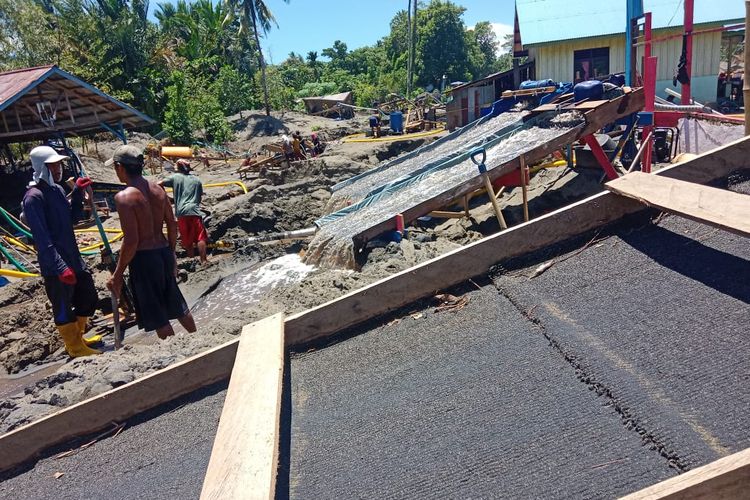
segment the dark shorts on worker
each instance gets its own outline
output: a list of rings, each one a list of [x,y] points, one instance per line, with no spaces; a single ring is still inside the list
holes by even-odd
[[[137,251],[129,266],[129,283],[134,296],[134,302],[138,326],[147,331],[156,330],[168,324],[170,320],[180,318],[188,314],[189,309],[178,287],[174,274],[174,254],[170,247]]]
[[[43,276],[44,284],[46,293],[52,305],[54,323],[59,326],[74,322],[80,317],[91,317],[95,312],[98,300],[98,296],[90,271],[78,271],[76,275],[76,285],[68,285],[61,282],[57,276]]]
[[[180,216],[177,220],[180,236],[181,244],[185,249],[192,248],[198,241],[207,241],[207,233],[203,224],[201,217],[197,216]]]

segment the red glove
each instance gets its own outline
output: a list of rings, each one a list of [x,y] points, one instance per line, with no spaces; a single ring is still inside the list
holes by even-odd
[[[76,179],[75,183],[78,188],[82,190],[83,190],[88,187],[92,184],[92,180],[90,178],[86,177],[80,177]]]
[[[71,269],[66,267],[65,269],[58,277],[61,282],[66,285],[75,285],[77,281],[75,273]]]

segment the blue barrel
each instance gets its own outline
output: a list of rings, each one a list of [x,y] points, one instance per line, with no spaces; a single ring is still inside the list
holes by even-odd
[[[394,112],[390,113],[390,126],[391,130],[395,133],[403,133],[403,113],[399,111]]]

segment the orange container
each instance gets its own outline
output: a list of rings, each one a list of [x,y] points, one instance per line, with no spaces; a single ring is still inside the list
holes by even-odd
[[[188,146],[163,146],[161,149],[161,156],[168,158],[192,158],[193,156],[192,148]]]

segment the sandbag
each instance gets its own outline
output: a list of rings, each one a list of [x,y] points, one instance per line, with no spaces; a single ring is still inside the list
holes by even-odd
[[[590,80],[582,82],[575,85],[573,90],[574,92],[574,99],[576,103],[586,99],[593,101],[602,99],[604,91],[602,82],[597,80]]]
[[[544,80],[528,80],[521,83],[519,87],[520,90],[533,89],[538,88],[551,87],[555,87],[556,83],[550,79]]]

